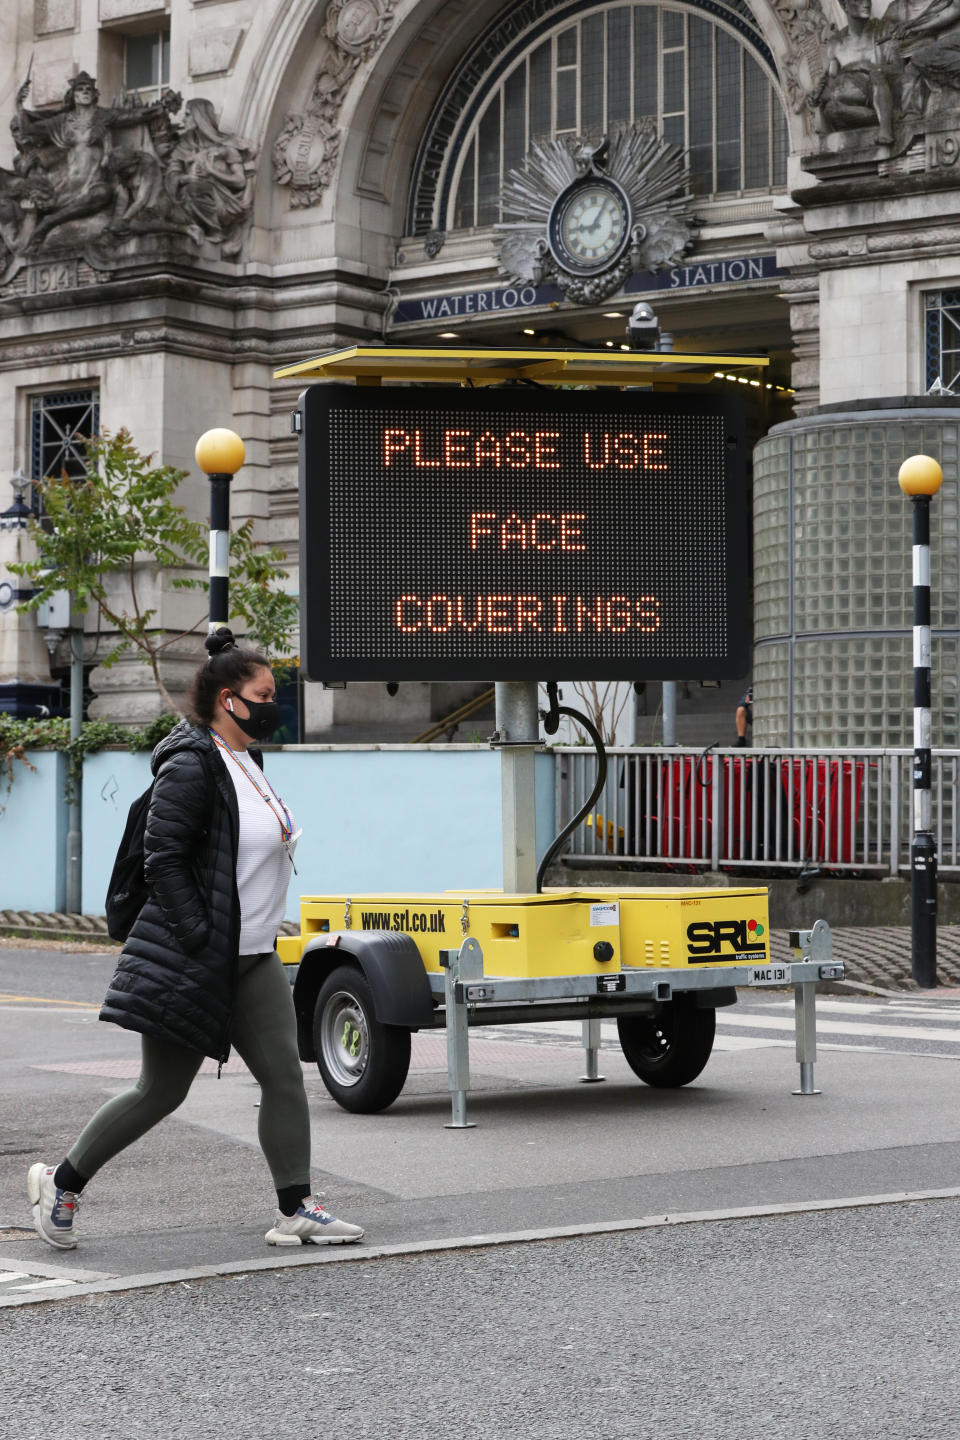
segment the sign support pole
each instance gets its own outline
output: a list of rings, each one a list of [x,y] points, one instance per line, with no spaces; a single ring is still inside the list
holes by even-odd
[[[662,681],[662,720],[663,746],[672,746],[676,744],[676,716],[677,682],[673,681]]]
[[[497,736],[495,740],[501,754],[501,789],[503,856],[503,888],[505,893],[535,893],[537,886],[535,776],[535,754],[540,741],[539,729],[538,690],[536,681],[495,682]]]

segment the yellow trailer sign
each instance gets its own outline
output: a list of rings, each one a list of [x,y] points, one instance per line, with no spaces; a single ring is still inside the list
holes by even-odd
[[[768,965],[770,960],[769,939],[768,894],[766,888],[706,888],[616,889],[620,907],[620,931],[624,965],[678,969],[703,966],[711,968],[742,965]]]
[[[466,935],[476,937],[483,951],[485,973],[506,977],[530,978],[544,976],[606,974],[620,969],[619,909],[615,893],[559,893],[508,895],[498,893],[372,894],[349,896],[301,898],[301,936],[281,938],[280,956],[289,963],[298,961],[303,946],[316,937],[330,932],[381,931],[407,934],[415,942],[427,972],[440,973],[440,951],[458,948]]]

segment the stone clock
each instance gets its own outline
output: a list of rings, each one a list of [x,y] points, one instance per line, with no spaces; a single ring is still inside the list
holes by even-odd
[[[650,120],[643,120],[596,141],[584,138],[557,138],[535,144],[520,168],[508,172],[501,192],[502,222],[496,226],[500,272],[517,284],[555,284],[566,299],[578,304],[594,305],[621,289],[632,272],[655,271],[677,264],[692,243],[695,226],[684,153],[661,138]]]

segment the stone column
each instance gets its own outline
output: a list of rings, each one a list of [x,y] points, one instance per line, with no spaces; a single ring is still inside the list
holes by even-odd
[[[797,211],[787,215],[765,228],[765,237],[777,246],[777,263],[785,272],[781,293],[790,305],[790,322],[794,353],[791,382],[796,392],[794,406],[796,415],[808,413],[818,405],[820,397],[820,291],[819,273],[810,255],[807,236],[801,212]]]

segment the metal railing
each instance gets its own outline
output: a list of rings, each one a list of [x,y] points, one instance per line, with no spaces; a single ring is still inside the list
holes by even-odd
[[[912,749],[787,749],[717,748],[701,751],[656,747],[608,748],[608,780],[599,800],[571,838],[567,854],[602,866],[624,859],[692,870],[787,871],[817,870],[835,874],[896,875],[909,869],[912,832]],[[960,870],[957,793],[960,780],[960,750],[933,750],[933,822],[941,873]],[[596,774],[596,756],[592,747],[556,747],[557,829],[585,803]]]

